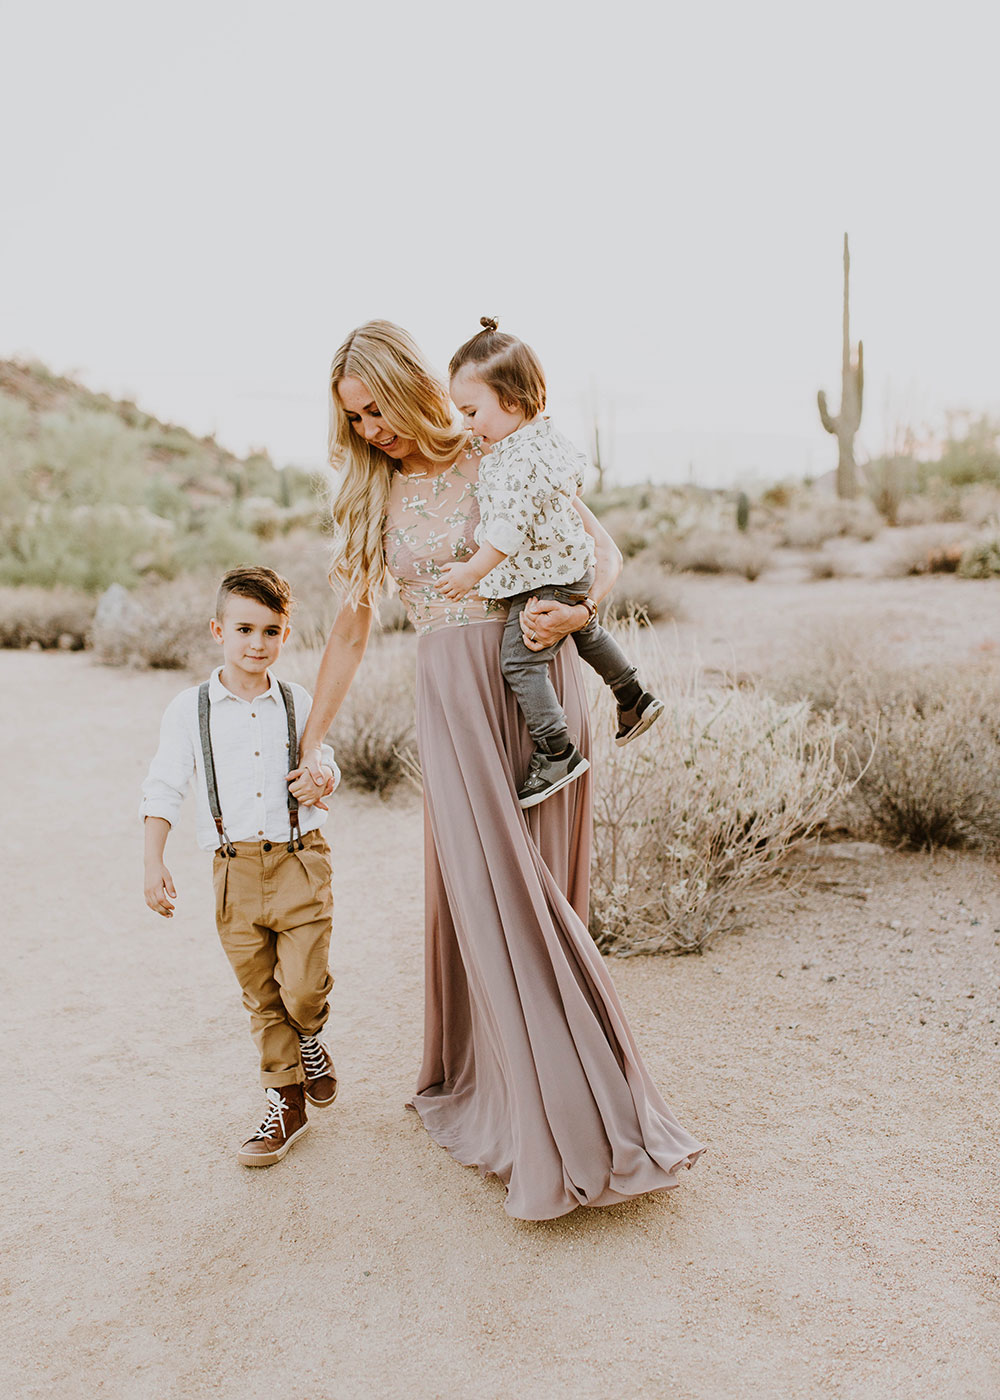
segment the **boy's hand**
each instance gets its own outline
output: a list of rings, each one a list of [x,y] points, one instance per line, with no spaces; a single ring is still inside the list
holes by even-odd
[[[145,900],[150,910],[167,918],[171,918],[175,907],[173,901],[177,899],[176,890],[171,875],[166,866],[161,863],[146,867],[144,879],[144,888]]]
[[[441,566],[442,577],[437,581],[438,591],[449,600],[458,601],[476,586],[479,581],[468,564],[459,562],[449,562]]]

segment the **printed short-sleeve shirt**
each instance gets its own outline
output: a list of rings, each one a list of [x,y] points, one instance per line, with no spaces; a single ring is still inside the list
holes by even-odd
[[[593,565],[595,549],[572,500],[582,485],[586,459],[546,418],[538,417],[492,447],[479,469],[479,504],[481,519],[475,538],[478,544],[489,543],[509,557],[484,577],[478,588],[481,597],[506,598],[545,584],[571,583],[581,578]]]

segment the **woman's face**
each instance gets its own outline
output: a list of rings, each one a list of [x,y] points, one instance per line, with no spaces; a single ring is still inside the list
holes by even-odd
[[[396,435],[382,417],[378,406],[366,385],[359,378],[345,377],[336,385],[336,392],[354,431],[365,440],[393,459],[402,460],[416,453],[416,442]]]

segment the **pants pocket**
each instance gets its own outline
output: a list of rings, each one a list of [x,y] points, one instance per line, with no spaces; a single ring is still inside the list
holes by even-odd
[[[230,857],[215,855],[213,863],[213,886],[215,895],[217,920],[221,920],[224,913],[228,884]]]

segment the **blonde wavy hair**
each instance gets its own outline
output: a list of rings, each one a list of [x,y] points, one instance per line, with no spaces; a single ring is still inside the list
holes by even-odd
[[[452,462],[470,437],[458,421],[445,386],[434,373],[410,335],[396,323],[374,319],[351,331],[332,360],[329,384],[329,462],[339,478],[331,509],[334,540],[330,582],[341,586],[352,607],[364,605],[375,608],[387,576],[382,535],[395,462],[356,433],[337,392],[337,385],[348,376],[362,381],[390,431],[413,442],[424,459],[441,464]]]

